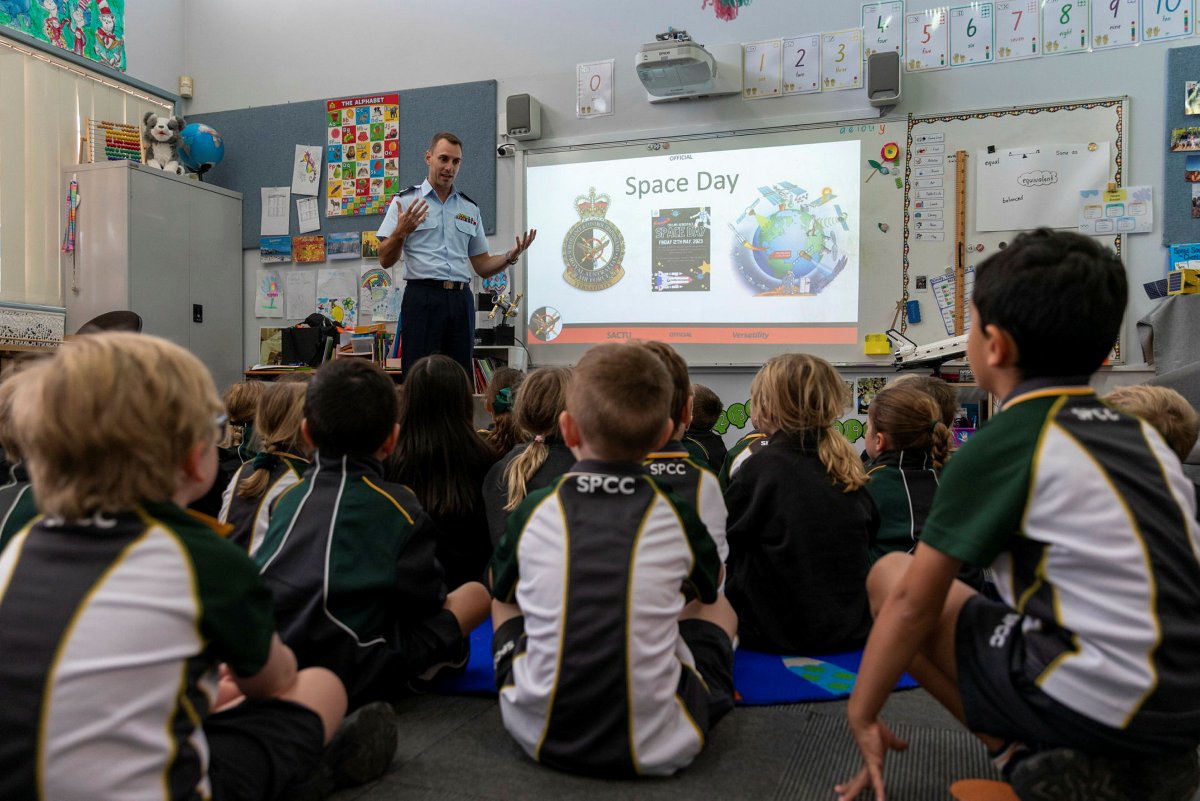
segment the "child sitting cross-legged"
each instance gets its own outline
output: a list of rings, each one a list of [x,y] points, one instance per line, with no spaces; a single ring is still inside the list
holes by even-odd
[[[320,665],[334,671],[347,687],[351,710],[369,701],[389,700],[403,694],[413,679],[429,679],[443,666],[465,664],[468,654],[468,633],[487,618],[490,597],[482,584],[469,582],[447,595],[441,566],[435,558],[436,536],[431,520],[408,488],[384,480],[382,462],[397,441],[396,394],[392,380],[376,365],[357,359],[342,359],[323,365],[307,388],[302,432],[315,453],[311,470],[276,502],[263,545],[255,554],[265,581],[273,594],[281,633],[302,665]]]
[[[1153,427],[1106,405],[1087,384],[1118,338],[1127,301],[1126,270],[1116,254],[1088,236],[1042,229],[1019,237],[976,267],[967,356],[979,387],[1004,399],[1004,407],[949,460],[914,554],[888,553],[872,566],[868,584],[875,620],[846,714],[865,766],[836,791],[847,801],[869,787],[882,799],[885,752],[904,746],[879,717],[896,679],[906,670],[981,740],[1022,801],[1078,798],[1093,801],[1187,801],[1200,783],[1197,747],[1200,742],[1200,530],[1195,519],[1195,496],[1177,458]],[[988,598],[955,579],[963,562],[992,569],[999,601]]]
[[[753,379],[750,394],[755,428],[764,435],[755,453],[732,475],[725,496],[728,511],[729,575],[726,591],[739,616],[741,643],[749,648],[773,653],[821,654],[861,647],[871,625],[865,583],[869,565],[868,544],[878,527],[878,513],[865,489],[866,477],[860,458],[834,424],[849,404],[849,393],[839,374],[827,361],[807,354],[786,354],[772,358]]]
[[[494,372],[485,389],[484,396],[484,407],[492,419],[492,423],[485,429],[480,430],[479,434],[490,443],[497,453],[504,454],[523,441],[522,433],[515,420],[514,409],[525,374],[518,370],[507,367],[500,367]]]
[[[492,560],[494,655],[503,724],[523,750],[538,762],[564,770],[605,776],[666,775],[687,766],[702,749],[706,732],[732,708],[732,641],[736,633],[736,615],[718,590],[721,567],[714,542],[694,512],[663,491],[650,477],[640,461],[671,434],[671,388],[664,367],[648,349],[632,344],[598,346],[586,353],[574,369],[561,424],[564,440],[580,461],[553,485],[529,495],[514,514]]]
[[[705,463],[715,474],[722,469],[728,450],[721,437],[714,429],[723,411],[722,401],[709,386],[692,383],[693,409],[692,420],[683,437],[683,442],[694,458]]]
[[[212,380],[196,357],[163,339],[127,333],[102,333],[67,341],[53,356],[24,371],[11,399],[13,420],[43,516],[13,539],[0,557],[0,798],[9,799],[268,799],[293,798],[293,788],[306,779],[344,714],[347,700],[342,685],[329,670],[297,670],[294,656],[275,633],[270,595],[247,556],[182,507],[208,491],[217,468],[216,443],[223,414]],[[220,682],[218,662],[226,664],[232,691],[245,697],[240,703],[212,713]]]
[[[267,530],[271,506],[275,500],[299,480],[309,465],[300,426],[303,414],[306,385],[294,382],[271,383],[261,395],[255,417],[258,429],[259,452],[235,472],[224,493],[219,520],[234,527],[228,538],[253,556],[261,545]]]

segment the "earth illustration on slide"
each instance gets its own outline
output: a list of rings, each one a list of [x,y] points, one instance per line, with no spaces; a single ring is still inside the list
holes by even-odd
[[[730,226],[734,234],[732,260],[740,275],[759,295],[816,295],[832,282],[846,265],[845,243],[849,225],[848,216],[835,202],[836,196],[830,187],[823,188],[818,197],[811,200],[804,189],[786,181],[758,189],[759,195]]]

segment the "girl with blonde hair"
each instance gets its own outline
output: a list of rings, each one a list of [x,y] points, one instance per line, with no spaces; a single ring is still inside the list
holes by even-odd
[[[298,482],[309,465],[307,450],[301,431],[307,384],[293,382],[268,384],[259,401],[255,416],[260,452],[235,472],[223,495],[219,519],[234,527],[228,539],[253,556],[261,545],[269,523],[270,508],[275,499]]]
[[[570,369],[562,367],[544,367],[531,372],[523,381],[513,414],[515,424],[527,440],[513,447],[488,473],[484,482],[484,499],[493,546],[505,532],[508,514],[518,506],[528,493],[544,487],[571,468],[576,459],[562,440],[558,425],[559,417],[565,408]]]
[[[834,424],[850,405],[850,395],[839,373],[825,360],[806,354],[785,354],[771,359],[754,378],[750,394],[753,424],[765,436],[761,448],[730,478],[726,493],[729,553],[726,592],[739,617],[739,638],[749,648],[777,653],[824,653],[861,647],[869,630],[871,620],[865,585],[868,568],[868,545],[879,525],[878,514],[865,488],[866,474],[856,452]]]

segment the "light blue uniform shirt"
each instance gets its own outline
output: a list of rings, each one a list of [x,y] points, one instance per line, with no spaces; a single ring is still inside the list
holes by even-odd
[[[484,233],[479,206],[455,189],[443,204],[427,179],[421,185],[407,188],[392,199],[377,235],[381,239],[390,236],[397,226],[399,213],[410,206],[419,197],[424,198],[430,207],[427,219],[409,235],[404,243],[405,279],[427,279],[455,281],[468,283],[476,276],[468,257],[488,253],[488,244]]]

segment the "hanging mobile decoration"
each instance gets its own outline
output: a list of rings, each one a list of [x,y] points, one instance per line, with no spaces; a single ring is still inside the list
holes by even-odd
[[[741,7],[750,5],[751,0],[702,0],[701,10],[705,9],[711,4],[718,19],[725,21],[731,21],[736,18]]]
[[[76,239],[77,209],[79,204],[79,183],[74,179],[70,181],[66,199],[67,222],[61,249],[62,253],[73,253],[75,249]]]

